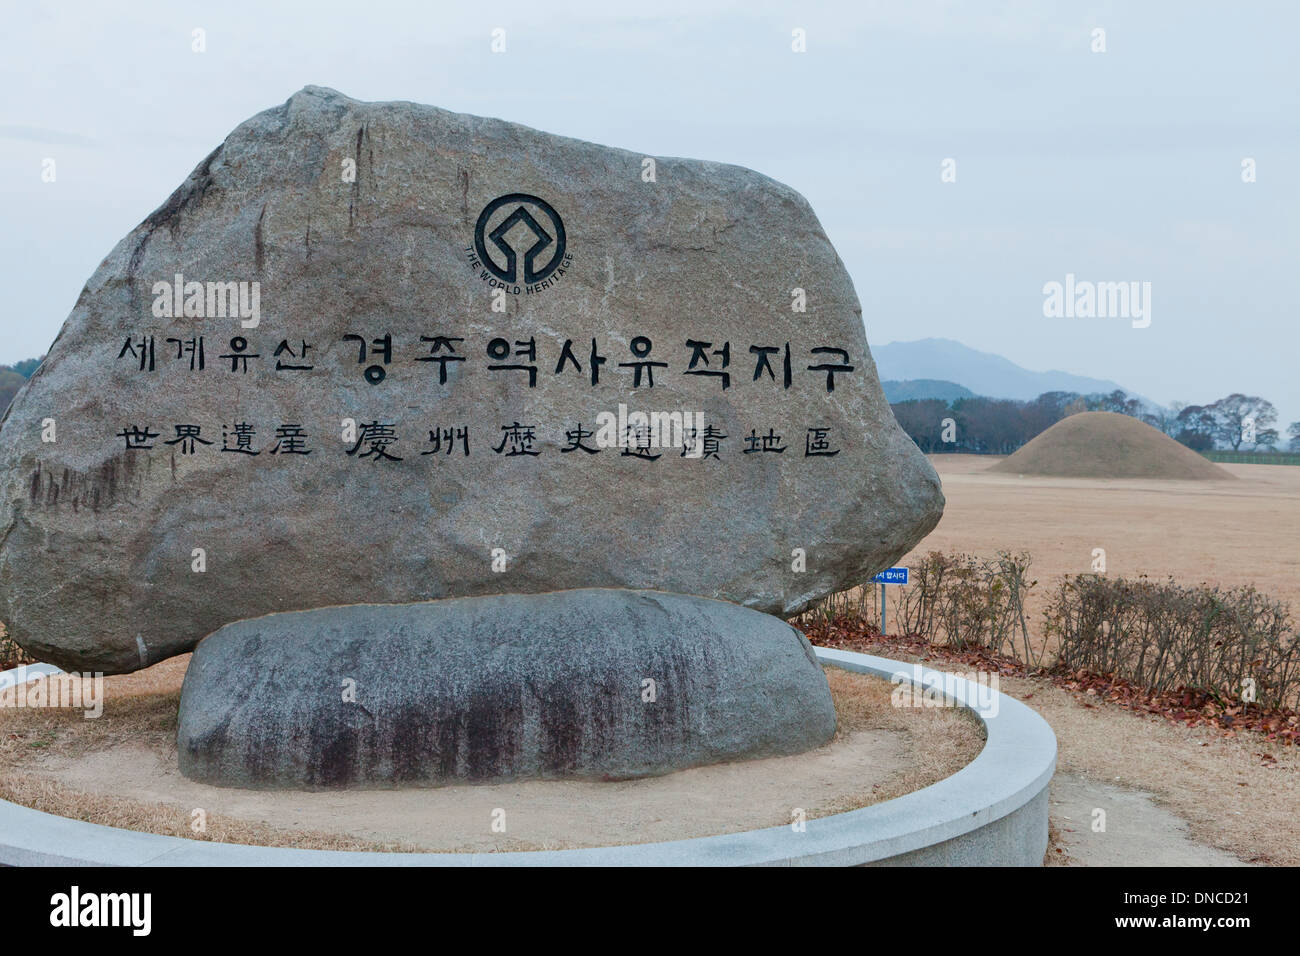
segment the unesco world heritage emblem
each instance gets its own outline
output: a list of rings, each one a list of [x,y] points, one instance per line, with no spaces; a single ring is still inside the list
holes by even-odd
[[[566,252],[566,233],[562,219],[553,207],[543,199],[523,193],[511,193],[494,199],[484,207],[476,222],[472,248],[467,249],[471,266],[479,271],[479,278],[495,288],[501,288],[512,294],[533,294],[554,285],[566,274],[572,263],[572,255]]]

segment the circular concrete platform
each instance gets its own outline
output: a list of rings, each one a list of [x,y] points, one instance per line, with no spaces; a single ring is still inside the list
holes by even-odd
[[[17,865],[396,866],[608,865],[615,866],[718,865],[1041,865],[1048,844],[1048,787],[1056,766],[1056,739],[1048,724],[1026,705],[967,679],[884,658],[816,647],[816,655],[823,664],[877,676],[946,696],[971,710],[985,726],[986,744],[976,759],[951,776],[921,790],[869,807],[807,821],[802,830],[787,826],[669,842],[551,851],[487,853],[376,853],[276,848],[198,841],[107,827],[51,815],[0,800],[0,864]]]

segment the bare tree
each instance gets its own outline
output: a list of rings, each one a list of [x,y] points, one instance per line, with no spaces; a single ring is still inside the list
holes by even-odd
[[[913,439],[922,452],[929,454],[938,451],[957,451],[956,444],[944,445],[943,440],[943,419],[948,416],[948,404],[940,399],[921,399],[896,403],[891,406],[896,419],[905,432]]]
[[[1152,412],[1143,413],[1140,417],[1146,423],[1158,429],[1170,437],[1176,437],[1182,429],[1178,416],[1186,406],[1186,402],[1174,401],[1166,408],[1158,408]]]
[[[1209,405],[1212,421],[1211,436],[1236,450],[1246,441],[1256,445],[1261,444],[1260,439],[1277,420],[1277,411],[1271,403],[1257,396],[1249,396],[1239,393],[1234,393]],[[1272,431],[1275,440],[1276,432]]]
[[[1214,448],[1214,438],[1215,416],[1210,406],[1194,405],[1185,405],[1176,416],[1177,430],[1174,438],[1196,451],[1205,451]]]

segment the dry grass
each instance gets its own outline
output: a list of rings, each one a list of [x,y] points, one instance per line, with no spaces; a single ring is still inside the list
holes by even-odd
[[[895,798],[922,788],[950,776],[973,759],[983,747],[986,737],[979,719],[963,708],[903,708],[892,706],[891,695],[894,685],[885,680],[828,667],[826,671],[838,718],[837,738],[865,730],[901,731],[908,739],[909,761],[907,769],[852,799],[839,799],[823,807],[818,815],[827,815]]]
[[[1156,803],[1187,821],[1194,841],[1228,852],[1245,861],[1271,865],[1300,866],[1300,748],[1280,746],[1251,734],[1229,737],[1207,728],[1181,728],[1156,717],[1138,715],[1105,702],[1092,703],[1043,681],[1011,678],[1002,680],[1001,689],[1038,710],[1057,733],[1059,749],[1058,769],[1151,793]]]
[[[183,676],[183,667],[170,663],[131,675],[106,679],[105,694],[112,702],[97,719],[86,719],[79,708],[0,709],[0,798],[41,811],[108,826],[198,840],[313,849],[402,851],[413,848],[394,844],[377,844],[341,835],[315,831],[295,832],[217,814],[206,814],[203,832],[195,832],[190,810],[181,807],[79,792],[39,772],[38,765],[48,757],[76,758],[130,741],[175,760],[175,735],[179,688],[178,673]]]
[[[947,506],[939,526],[913,551],[916,556],[934,550],[992,555],[999,550],[1028,550],[1033,556],[1032,575],[1045,583],[1089,571],[1093,548],[1105,548],[1108,574],[1133,578],[1144,573],[1158,580],[1171,576],[1184,585],[1205,582],[1230,587],[1252,584],[1300,612],[1300,541],[1288,516],[1300,513],[1300,467],[1221,464],[1236,480],[1191,482],[1142,479],[1049,478],[992,473],[988,469],[997,459],[965,455],[937,455],[930,458],[942,477]],[[1246,860],[1296,866],[1300,860],[1300,751],[1267,743],[1252,734],[1229,738],[1209,728],[1185,729],[1102,702],[1085,700],[1041,681],[1007,679],[1001,689],[1039,709],[1059,737],[1061,769],[1150,792],[1158,804],[1188,821],[1194,839]],[[1041,585],[1030,594],[1031,625],[1037,631],[1048,587]]]
[[[1054,820],[1049,819],[1048,834],[1048,845],[1044,856],[1043,865],[1058,867],[1070,866],[1074,862],[1065,850],[1060,829]]]
[[[7,669],[23,664],[35,662],[27,653],[9,638],[4,624],[0,621],[0,670]]]
[[[0,798],[44,812],[112,827],[203,841],[308,849],[403,852],[411,852],[419,848],[404,844],[378,843],[320,831],[286,830],[219,814],[207,814],[203,833],[193,832],[190,813],[179,807],[79,792],[49,779],[6,772],[0,775]]]
[[[178,698],[177,694],[154,694],[117,700],[98,718],[86,719],[81,709],[52,707],[12,709],[6,705],[0,711],[0,765],[11,766],[23,763],[36,754],[50,753],[71,757],[106,748],[128,739],[160,751],[175,750],[174,739]],[[9,695],[0,695],[1,702]]]
[[[13,708],[13,698],[16,693],[27,693],[37,683],[49,684],[48,679],[41,678],[0,693],[0,768],[12,766],[36,752],[58,753],[67,756],[103,749],[128,739],[174,757],[176,720],[180,689],[191,655],[183,655],[130,674],[107,677],[103,681],[103,713],[95,719],[85,719],[81,708]],[[59,678],[74,686],[78,679]]]

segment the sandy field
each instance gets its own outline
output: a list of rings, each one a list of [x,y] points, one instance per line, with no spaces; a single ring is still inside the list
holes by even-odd
[[[195,810],[203,810],[207,840],[340,849],[491,851],[548,849],[670,840],[788,824],[796,807],[810,819],[890,799],[943,779],[974,758],[984,744],[978,721],[958,709],[900,709],[890,706],[891,685],[882,679],[827,670],[841,728],[828,745],[801,755],[701,767],[659,777],[624,782],[550,781],[427,789],[317,792],[273,792],[218,788],[188,781],[177,772],[174,737],[176,708],[187,657],[170,660],[140,673],[106,679],[104,714],[90,721],[71,711],[0,709],[0,797],[48,811],[106,824],[188,837]],[[505,833],[492,831],[493,813],[504,809]]]
[[[987,557],[1000,549],[1029,551],[1033,560],[1030,573],[1040,581],[1030,603],[1036,625],[1046,589],[1064,575],[1090,572],[1093,548],[1104,548],[1107,574],[1126,577],[1146,574],[1159,580],[1171,575],[1181,584],[1254,585],[1262,592],[1286,601],[1300,616],[1300,466],[1222,464],[1237,479],[1228,481],[1190,481],[1139,479],[1074,479],[998,474],[987,471],[1000,457],[965,455],[931,455],[948,503],[937,528],[897,564],[903,567],[931,550],[968,552]]]

